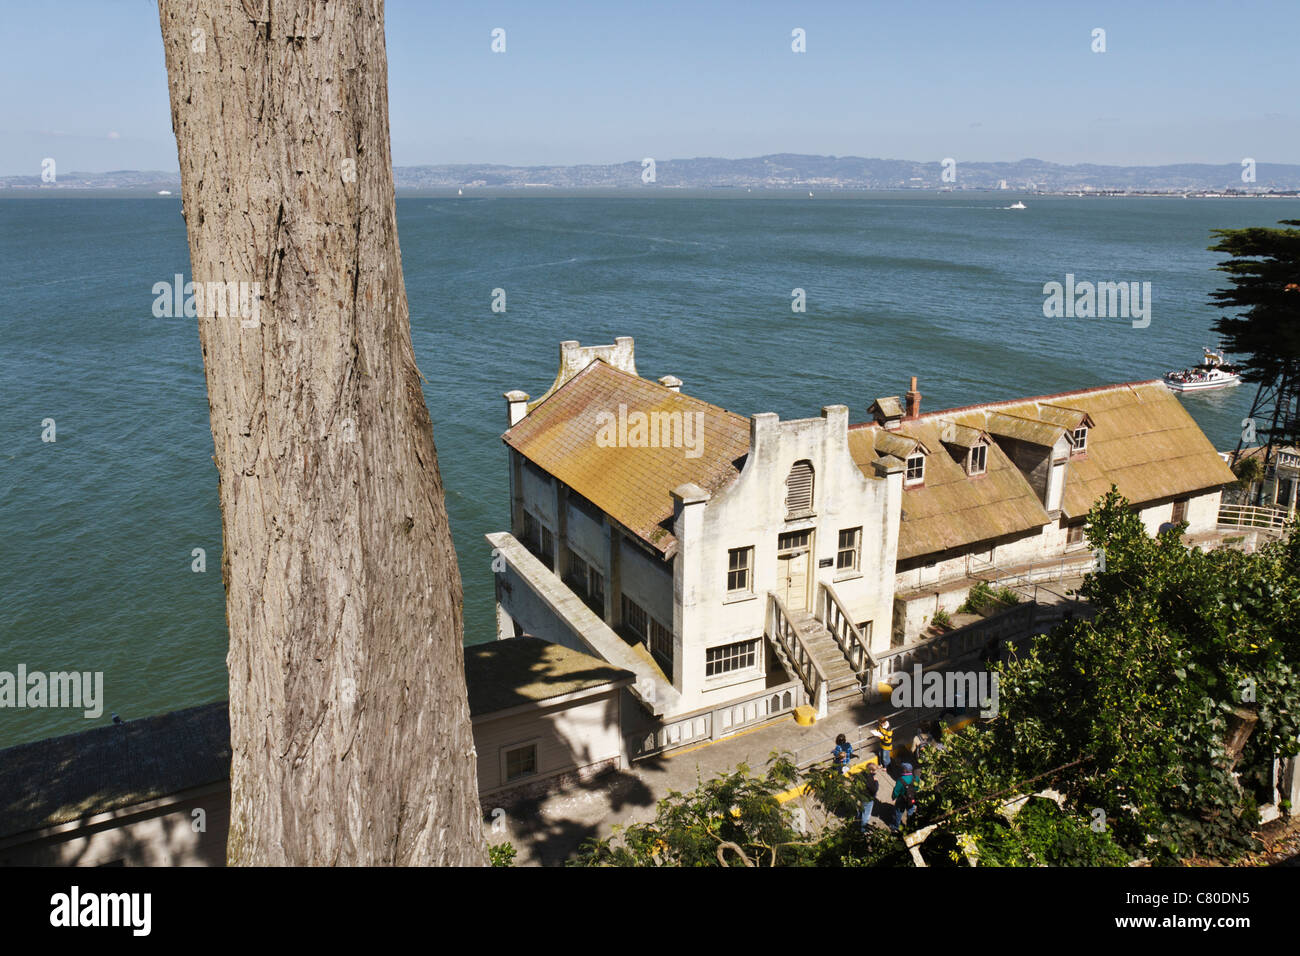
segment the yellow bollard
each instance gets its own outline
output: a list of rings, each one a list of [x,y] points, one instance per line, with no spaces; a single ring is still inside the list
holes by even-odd
[[[794,709],[795,722],[801,726],[811,726],[815,723],[816,717],[815,709],[809,705],[800,705]]]

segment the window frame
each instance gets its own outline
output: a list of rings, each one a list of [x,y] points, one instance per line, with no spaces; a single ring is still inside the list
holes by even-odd
[[[534,738],[502,746],[500,750],[500,767],[502,784],[509,784],[535,777],[540,776],[540,748],[541,738]],[[510,774],[510,757],[514,754],[528,750],[532,751],[532,769],[522,773]]]
[[[705,680],[730,676],[757,668],[761,663],[758,650],[759,639],[748,639],[742,641],[706,648],[705,661]]]
[[[1071,431],[1070,446],[1070,456],[1083,455],[1087,453],[1088,429],[1086,425],[1081,425]]]
[[[1172,504],[1171,515],[1171,523],[1178,524],[1187,521],[1188,499],[1183,498],[1174,501]]]
[[[648,644],[652,654],[664,667],[666,674],[671,681],[674,658],[674,638],[672,628],[665,626],[655,618],[649,617],[649,635]]]
[[[904,485],[914,485],[923,484],[925,479],[925,457],[924,453],[917,451],[907,457],[905,461]],[[913,461],[918,461],[919,465],[916,476],[912,477],[913,465]]]
[[[861,563],[862,525],[852,528],[842,529],[838,532],[835,570],[837,574],[852,574],[861,571]],[[853,536],[852,542],[848,547],[843,543],[844,535],[850,532]],[[851,561],[848,565],[841,564],[841,560],[845,554],[852,554]]]
[[[987,457],[988,447],[987,443],[981,441],[969,449],[967,460],[967,475],[971,477],[981,476],[987,474]],[[975,466],[975,460],[977,453],[980,460],[980,464],[977,470]]]
[[[754,549],[752,545],[728,549],[728,557],[726,587],[726,596],[731,597],[749,596],[753,594],[753,575]],[[732,575],[744,574],[744,586],[732,587]],[[743,566],[733,567],[733,555],[742,555],[745,562]]]
[[[625,594],[623,594],[620,621],[621,625],[629,632],[644,642],[649,642],[649,624],[650,616],[647,610],[642,607]],[[633,624],[633,618],[638,615],[641,619],[642,629],[638,630]]]

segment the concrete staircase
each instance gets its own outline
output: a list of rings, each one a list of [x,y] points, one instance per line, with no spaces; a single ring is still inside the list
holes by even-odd
[[[805,612],[791,612],[789,620],[798,632],[802,641],[827,677],[830,702],[860,695],[860,684],[847,659],[832,635],[812,614]]]

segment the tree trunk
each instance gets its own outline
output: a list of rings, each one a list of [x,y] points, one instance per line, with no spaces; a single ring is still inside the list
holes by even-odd
[[[222,511],[229,645],[232,799],[228,860],[233,864],[486,864],[463,670],[462,595],[428,414],[413,353],[398,242],[389,141],[385,42],[382,0],[318,3],[307,0],[160,0],[159,4],[194,283],[244,283],[242,299],[196,294]]]

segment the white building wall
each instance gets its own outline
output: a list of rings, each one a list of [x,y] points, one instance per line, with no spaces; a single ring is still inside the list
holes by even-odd
[[[473,734],[476,747],[479,791],[484,794],[506,787],[524,786],[564,773],[580,770],[605,761],[621,767],[623,750],[620,727],[618,688],[611,688],[592,698],[530,709],[500,717],[487,714],[473,719]],[[505,780],[504,752],[531,743],[537,746],[537,774],[510,781]]]
[[[608,572],[605,568],[608,533],[603,523],[594,521],[570,502],[567,508],[566,545],[570,550],[576,553],[588,564],[593,566],[608,579]]]
[[[675,584],[682,670],[682,711],[715,705],[765,688],[763,637],[769,592],[778,589],[778,535],[788,531],[813,531],[808,608],[814,610],[818,581],[830,581],[855,622],[873,621],[873,648],[884,649],[889,644],[902,474],[868,480],[853,462],[847,443],[848,411],[843,405],[824,408],[822,418],[780,422],[773,413],[756,415],[751,422],[751,449],[738,479],[713,498],[688,485],[679,499],[674,530],[679,546]],[[787,522],[785,480],[796,461],[809,460],[814,468],[813,516]],[[753,668],[706,678],[706,649],[747,640],[759,641]],[[834,566],[840,529],[862,527],[860,573],[837,580]],[[752,590],[738,599],[727,595],[728,550],[753,547]]]

